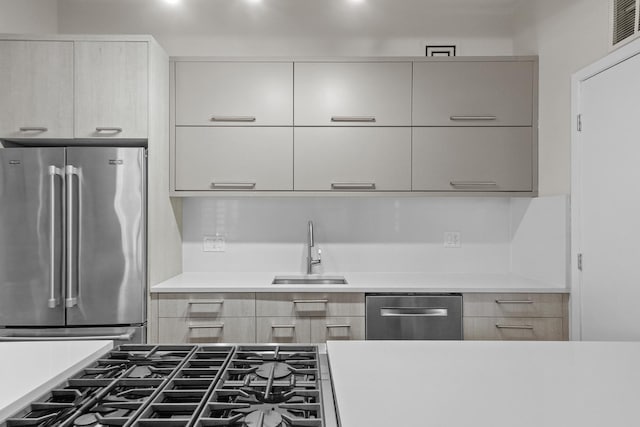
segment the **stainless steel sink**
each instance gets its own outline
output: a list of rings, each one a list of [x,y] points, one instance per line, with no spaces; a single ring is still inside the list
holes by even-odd
[[[341,276],[320,276],[306,275],[304,276],[277,276],[273,279],[272,284],[277,285],[292,285],[296,284],[313,285],[325,285],[348,284],[345,278]]]

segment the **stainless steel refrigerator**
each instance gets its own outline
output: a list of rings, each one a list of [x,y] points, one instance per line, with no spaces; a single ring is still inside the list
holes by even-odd
[[[145,341],[146,273],[146,153],[144,148],[88,147],[18,147],[0,149],[0,341],[19,340],[83,339],[113,339],[117,341],[137,343]]]

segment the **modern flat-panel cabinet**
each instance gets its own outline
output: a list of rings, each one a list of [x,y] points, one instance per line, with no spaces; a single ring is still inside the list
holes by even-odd
[[[411,62],[295,62],[294,100],[296,126],[411,126]]]
[[[175,122],[177,126],[291,126],[293,122],[293,63],[289,62],[190,62],[176,62],[175,71]]]
[[[20,139],[25,138],[73,138],[73,81],[74,45],[73,41],[32,41],[6,40],[0,42],[0,138]]]
[[[232,191],[293,190],[293,128],[286,127],[176,127],[175,158],[175,186],[177,190],[205,191],[207,190]]]
[[[411,191],[411,127],[387,127],[381,128],[367,127],[313,128],[299,127],[294,130],[294,190],[313,191]]]
[[[413,107],[412,114],[414,126],[532,126],[534,100],[534,61],[431,61],[429,62],[413,62]]]
[[[123,42],[77,41],[74,49],[75,65],[75,138],[143,139],[147,138],[148,114],[148,42]]]
[[[488,128],[466,127],[413,127],[412,186],[413,191],[474,191],[491,192],[514,191],[531,191],[533,182],[532,158],[533,154],[533,136],[531,127],[492,127]]]

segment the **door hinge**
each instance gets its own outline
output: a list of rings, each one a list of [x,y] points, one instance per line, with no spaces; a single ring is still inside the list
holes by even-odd
[[[582,131],[582,114],[578,114],[577,117],[577,131],[580,132]]]
[[[583,267],[583,258],[581,253],[580,252],[577,256],[577,266],[579,271],[582,271]]]

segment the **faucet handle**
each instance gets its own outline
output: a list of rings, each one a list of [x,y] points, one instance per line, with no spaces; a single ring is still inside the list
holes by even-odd
[[[318,259],[319,260],[321,259],[322,251],[319,247],[317,251]]]

